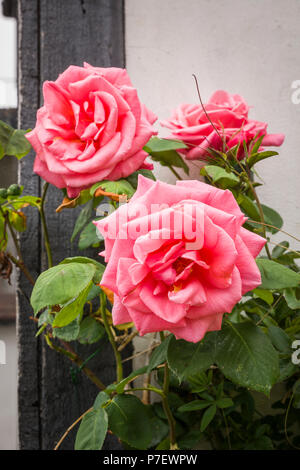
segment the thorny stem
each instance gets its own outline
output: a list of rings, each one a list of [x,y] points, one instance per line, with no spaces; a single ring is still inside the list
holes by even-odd
[[[161,390],[157,388],[150,385],[147,387],[139,387],[129,388],[124,390],[124,393],[128,392],[137,391],[143,391],[147,390],[151,392],[154,392],[158,394],[163,398],[164,398],[164,392]]]
[[[106,297],[105,293],[101,290],[100,296],[101,298],[101,314],[106,332],[107,332],[108,337],[113,349],[115,357],[117,370],[117,381],[120,382],[123,378],[123,371],[122,360],[120,352],[119,352],[116,344],[109,324],[107,319],[106,312]]]
[[[169,389],[170,379],[170,373],[169,368],[167,363],[166,361],[164,368],[164,372],[163,395],[162,402],[163,408],[169,424],[170,434],[170,450],[174,450],[179,448],[178,447],[176,443],[175,426],[176,423],[171,411],[168,400]],[[163,332],[160,332],[160,337],[162,342],[163,341],[165,337]]]
[[[9,259],[22,271],[32,285],[36,284],[35,283],[35,282],[28,270],[23,261],[21,261],[15,258],[14,256],[7,252],[8,253],[6,253]]]
[[[133,340],[135,336],[137,336],[139,332],[137,331],[132,332],[129,336],[128,334],[128,336],[122,344],[118,347],[118,351],[120,352]]]
[[[253,219],[248,219],[249,222],[258,224],[263,225],[267,227],[273,228],[282,233],[283,233],[297,241],[300,242],[300,239],[299,239],[293,235],[273,225],[257,221],[251,220]]]
[[[176,170],[171,166],[169,166],[169,168],[174,175],[175,175],[177,179],[182,180],[182,178]]]
[[[44,207],[46,196],[49,185],[49,183],[45,183],[43,189],[43,190],[40,207],[39,206],[39,211],[41,219],[43,230],[44,238],[44,242],[47,255],[48,263],[48,268],[51,268],[53,265],[53,261],[50,243],[49,239],[49,235],[45,216]]]

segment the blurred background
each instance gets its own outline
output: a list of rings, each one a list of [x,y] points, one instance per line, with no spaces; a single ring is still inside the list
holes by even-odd
[[[16,448],[17,432],[17,348],[15,320],[16,316],[15,283],[15,277],[13,277],[11,286],[8,285],[7,281],[0,279],[0,340],[4,341],[6,346],[6,365],[0,365],[0,450]],[[17,63],[16,59],[17,53],[17,24],[15,19],[4,16],[2,8],[0,8],[0,15],[0,119],[11,124],[12,126],[17,127]],[[0,187],[5,187],[17,181],[17,164],[16,159],[5,157],[1,162],[0,171]]]
[[[192,74],[197,75],[204,103],[216,89],[224,89],[232,93],[241,94],[252,107],[250,116],[254,119],[269,122],[269,133],[284,133],[287,139],[280,151],[280,157],[260,163],[260,175],[266,184],[260,193],[263,202],[275,208],[285,219],[284,229],[297,236],[300,232],[300,219],[299,215],[300,187],[298,180],[300,172],[300,105],[292,102],[293,82],[300,79],[300,1],[294,0],[125,0],[126,62],[128,71],[142,101],[162,119],[169,117],[173,109],[181,102],[199,102]],[[15,303],[14,286],[10,287],[0,278],[0,339],[6,342],[6,365],[0,365],[0,449],[16,449],[17,381],[17,347],[15,325]],[[17,101],[16,82],[17,28],[15,19],[6,17],[0,12],[0,118],[15,125]],[[0,188],[16,181],[16,163],[5,157],[0,166]],[[170,182],[175,181],[166,168],[160,171],[159,177]],[[161,135],[166,135],[166,130],[160,129]],[[86,0],[94,3],[98,0]]]

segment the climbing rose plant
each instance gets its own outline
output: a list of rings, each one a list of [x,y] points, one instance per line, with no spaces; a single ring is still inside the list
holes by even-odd
[[[38,333],[53,350],[84,366],[79,368],[100,390],[94,401],[76,421],[78,428],[74,449],[101,449],[108,432],[116,435],[124,449],[194,449],[201,443],[212,449],[286,449],[299,446],[300,371],[297,352],[293,349],[300,337],[300,274],[297,262],[300,252],[289,247],[289,241],[280,239],[281,234],[294,238],[282,230],[283,220],[275,210],[261,203],[256,189],[260,184],[255,179],[260,160],[279,155],[265,146],[281,146],[285,137],[281,134],[267,134],[267,124],[248,118],[249,106],[241,96],[217,90],[206,104],[181,104],[163,125],[172,130],[169,139],[158,138],[152,125],[157,117],[141,103],[126,71],[118,68],[99,68],[86,64],[82,67],[71,66],[54,81],[44,83],[44,105],[37,112],[36,127],[31,131],[15,130],[0,121],[0,158],[26,157],[32,145],[36,153],[34,171],[45,180],[42,197],[22,194],[23,187],[16,184],[0,189],[0,254],[1,276],[9,281],[14,264],[33,285],[31,303]],[[71,239],[78,242],[78,256],[66,259],[54,266],[44,206],[49,183],[62,190],[62,202],[57,211],[81,207]],[[30,209],[40,212],[49,267],[35,280],[26,267],[16,234],[26,229]],[[117,371],[113,383],[105,383],[88,366],[90,355],[82,358],[71,352],[73,341],[95,348],[94,357],[102,350],[104,337],[110,341]],[[149,347],[144,352],[145,366],[124,375],[124,362],[132,355],[132,342],[137,335],[150,335]],[[155,180],[149,158],[171,170],[177,180],[174,185]],[[202,161],[199,180],[189,181],[188,159]],[[255,392],[263,393],[276,413],[259,410]],[[7,245],[9,235],[16,246],[17,257],[13,256]],[[281,396],[275,400],[269,394],[276,383],[280,389]],[[52,445],[59,449],[67,433],[62,433]],[[80,250],[90,248],[91,257],[80,256]],[[144,377],[142,388],[134,384],[138,377]]]

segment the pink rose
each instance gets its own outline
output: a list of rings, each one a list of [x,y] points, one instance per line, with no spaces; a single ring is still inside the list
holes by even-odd
[[[229,313],[245,292],[249,291],[261,284],[261,278],[255,259],[267,240],[241,227],[246,219],[240,210],[231,192],[218,189],[198,181],[178,181],[176,185],[153,181],[140,176],[137,191],[128,204],[124,204],[106,218],[95,223],[105,239],[105,259],[108,263],[101,284],[114,292],[113,320],[115,325],[133,321],[136,327],[142,335],[151,332],[167,330],[188,341],[197,342],[202,339],[206,332],[220,329],[224,312]]]
[[[240,142],[245,141],[248,147],[253,137],[264,135],[262,146],[281,146],[285,138],[283,134],[267,134],[267,124],[262,122],[249,119],[248,116],[249,106],[240,95],[231,95],[225,91],[219,90],[213,94],[207,104],[204,105],[206,111],[218,132],[214,128],[208,119],[200,104],[181,104],[173,113],[170,119],[162,122],[161,125],[172,130],[171,137],[182,141],[189,146],[189,149],[181,150],[187,159],[205,159],[208,155],[207,148],[210,147],[218,150],[222,150],[224,137],[228,148],[232,148]],[[238,155],[239,159],[244,158],[244,153],[243,146],[241,144]]]
[[[145,160],[148,155],[142,148],[155,132],[152,126],[157,117],[139,101],[137,91],[133,86],[125,69],[115,68],[97,68],[84,63],[84,67],[71,66],[59,76],[55,82],[46,81],[43,86],[44,104],[37,112],[36,127],[26,136],[34,148],[37,154],[33,170],[47,181],[59,188],[67,188],[69,198],[77,196],[81,190],[101,180],[116,180],[127,176],[141,168],[152,168]]]

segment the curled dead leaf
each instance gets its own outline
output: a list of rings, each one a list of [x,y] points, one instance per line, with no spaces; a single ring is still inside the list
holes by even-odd
[[[61,204],[57,207],[56,212],[58,213],[62,211],[63,209],[68,208],[73,208],[77,206],[77,203],[79,199],[80,195],[73,199],[70,199],[66,197],[63,200]]]
[[[128,198],[126,194],[122,194],[120,195],[115,193],[109,192],[107,192],[101,188],[99,188],[95,191],[94,196],[97,197],[104,196],[109,198],[117,202],[121,201],[123,202],[127,202]]]

